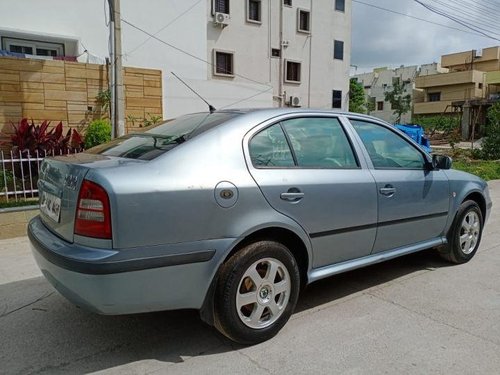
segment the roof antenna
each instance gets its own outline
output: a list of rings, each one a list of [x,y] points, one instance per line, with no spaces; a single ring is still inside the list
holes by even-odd
[[[209,109],[210,113],[212,113],[216,111],[216,108],[214,107],[210,104],[199,94],[193,89],[185,82],[173,72],[171,72],[171,74],[184,84],[187,87],[202,100],[207,104]]]

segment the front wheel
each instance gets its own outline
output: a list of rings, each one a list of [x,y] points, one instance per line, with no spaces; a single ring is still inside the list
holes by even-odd
[[[482,213],[477,203],[473,201],[466,201],[460,206],[448,235],[448,244],[440,255],[445,259],[456,264],[466,263],[474,256],[479,246],[482,234],[483,226],[483,220]]]
[[[297,301],[300,287],[300,277],[297,264],[291,252],[282,244],[271,241],[259,241],[245,247],[232,256],[221,268],[215,297],[215,326],[223,334],[234,341],[244,344],[255,344],[269,339],[278,333],[288,320],[293,312]]]

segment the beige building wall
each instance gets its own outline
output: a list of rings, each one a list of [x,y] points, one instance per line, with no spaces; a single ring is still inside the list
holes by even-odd
[[[486,48],[481,51],[474,50],[444,55],[441,58],[441,64],[442,66],[450,69],[450,71],[476,70],[486,72],[500,70],[500,46]]]
[[[415,88],[423,90],[423,96],[414,99],[414,115],[426,115],[439,114],[452,111],[452,102],[486,98],[490,94],[492,90],[496,91],[486,77],[496,77],[496,71],[485,73],[485,71],[475,70],[460,70],[467,66],[458,63],[468,56],[473,57],[473,52],[463,52],[455,54],[442,56],[442,64],[447,66],[451,71],[448,73],[418,77],[415,82]],[[481,67],[486,68],[500,62],[500,59],[493,61],[500,49],[496,47],[488,50],[486,56],[487,61],[483,61],[483,65],[474,63],[474,67]],[[439,101],[431,101],[432,96],[437,94],[441,97]]]

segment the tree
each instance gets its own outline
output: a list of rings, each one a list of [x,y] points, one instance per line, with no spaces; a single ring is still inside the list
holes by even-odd
[[[482,143],[482,158],[490,160],[496,160],[500,159],[500,102],[497,102],[492,106],[488,109],[487,116],[489,122],[487,128],[486,136]]]
[[[393,83],[393,90],[385,92],[385,101],[391,102],[391,107],[394,111],[393,113],[396,117],[396,121],[397,123],[401,122],[401,116],[409,112],[411,108],[411,101],[412,99],[410,94],[406,94],[405,85],[407,84],[403,83],[402,84],[400,79],[396,79]]]
[[[364,90],[362,84],[355,79],[350,79],[349,100],[349,109],[351,112],[362,113],[366,113],[366,100]]]

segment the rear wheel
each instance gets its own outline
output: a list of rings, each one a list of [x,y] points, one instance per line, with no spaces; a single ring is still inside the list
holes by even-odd
[[[298,267],[294,257],[284,245],[271,241],[259,241],[243,248],[229,259],[221,268],[215,298],[215,326],[223,334],[234,341],[244,344],[254,344],[267,340],[276,335],[289,319],[295,307],[298,297],[300,285],[300,277]]]
[[[467,262],[474,256],[479,246],[481,238],[483,226],[483,219],[481,211],[477,203],[469,200],[461,204],[448,235],[448,244],[441,253],[441,256],[452,263],[459,264]]]

